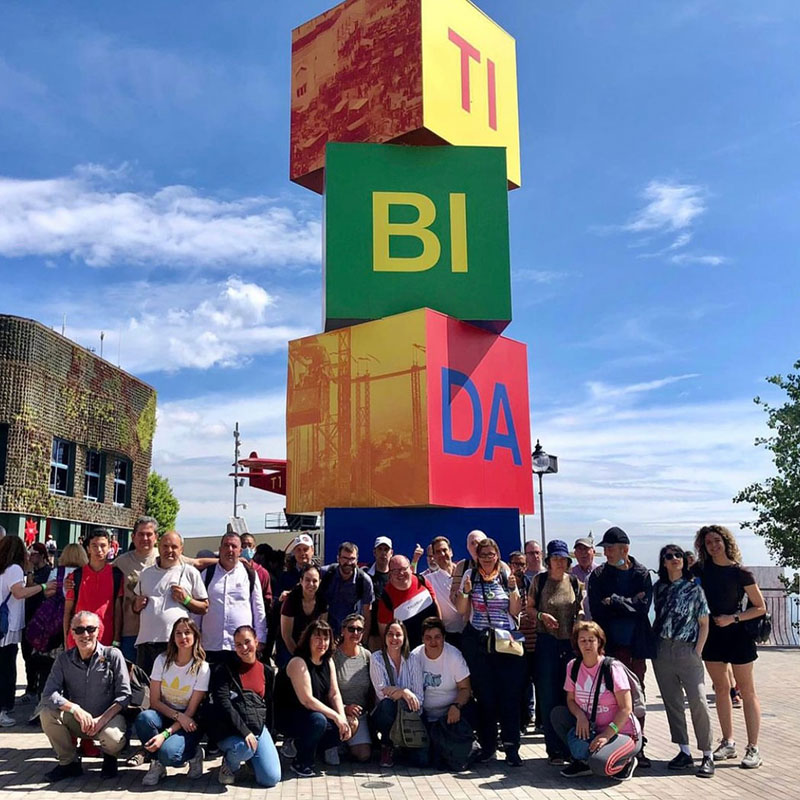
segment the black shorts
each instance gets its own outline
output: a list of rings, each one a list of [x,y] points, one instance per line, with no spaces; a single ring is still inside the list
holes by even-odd
[[[757,649],[754,640],[746,631],[743,623],[735,623],[723,628],[716,625],[712,618],[709,622],[709,634],[703,650],[702,657],[704,661],[743,664],[751,663],[757,659]]]

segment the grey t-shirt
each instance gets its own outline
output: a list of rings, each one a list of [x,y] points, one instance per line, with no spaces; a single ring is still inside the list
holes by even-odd
[[[367,649],[360,646],[357,655],[353,657],[349,657],[339,650],[334,653],[334,661],[339,688],[344,705],[355,704],[366,707],[372,686],[370,676],[370,653]]]

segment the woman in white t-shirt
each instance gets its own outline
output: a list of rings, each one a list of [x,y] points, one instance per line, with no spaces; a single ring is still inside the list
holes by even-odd
[[[556,732],[569,749],[573,761],[560,772],[562,776],[572,778],[594,773],[619,780],[627,780],[632,776],[637,764],[636,755],[642,748],[642,734],[638,719],[634,716],[630,682],[622,663],[610,660],[610,682],[613,689],[609,688],[604,652],[606,637],[601,627],[593,621],[580,621],[574,625],[572,636],[573,648],[581,657],[568,662],[564,687],[567,695],[567,706],[556,706],[551,713],[551,722]],[[577,664],[577,675],[573,668]]]
[[[195,715],[208,690],[210,671],[201,642],[201,633],[192,619],[184,617],[174,623],[169,639],[166,652],[157,656],[151,672],[150,691],[150,708],[140,713],[135,722],[136,731],[146,750],[155,756],[142,782],[144,786],[155,786],[166,774],[166,766],[181,766],[188,761],[187,777],[196,778],[202,776],[203,752],[199,744],[201,733],[195,720]]]
[[[26,588],[24,571],[27,555],[24,543],[18,536],[5,536],[0,541],[0,727],[12,727],[16,722],[9,712],[13,710],[15,701],[17,652],[25,624],[24,615],[25,599],[39,593],[52,595],[55,590],[55,584],[35,584]]]

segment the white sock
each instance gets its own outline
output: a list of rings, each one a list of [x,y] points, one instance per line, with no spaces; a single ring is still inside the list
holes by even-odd
[[[679,747],[681,752],[686,755],[691,755],[691,751],[688,745],[689,744],[680,744]]]
[[[712,751],[710,750],[706,751],[703,751],[703,756],[704,758],[708,757],[712,757]]]

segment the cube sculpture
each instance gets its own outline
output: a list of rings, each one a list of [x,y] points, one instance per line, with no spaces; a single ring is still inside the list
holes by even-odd
[[[484,508],[516,508],[522,513],[532,512],[532,492],[526,346],[428,309],[418,310],[290,342],[287,405],[288,512],[294,513],[332,507],[448,506]]]
[[[426,306],[499,333],[511,321],[511,303],[506,156],[503,148],[465,147],[416,147],[389,145],[328,143],[326,155],[324,278],[324,311],[326,331]]]
[[[521,184],[517,100],[515,40],[468,0],[347,0],[295,29],[292,36],[290,180],[322,193],[325,145],[328,141],[492,146],[507,148],[507,186],[514,189]]]

